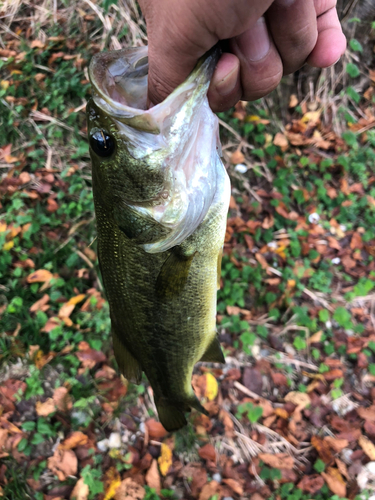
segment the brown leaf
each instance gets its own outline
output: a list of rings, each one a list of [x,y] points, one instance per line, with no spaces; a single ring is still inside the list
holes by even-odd
[[[362,419],[371,421],[375,422],[375,405],[370,406],[372,407],[367,408],[361,407],[357,408],[357,413]]]
[[[338,439],[334,437],[328,436],[327,435],[324,439],[325,442],[337,453],[341,452],[344,448],[346,448],[349,444],[348,440],[344,439]]]
[[[316,449],[321,459],[326,463],[328,463],[332,461],[333,457],[331,451],[327,442],[321,438],[315,435],[311,437],[311,442],[312,446]]]
[[[61,322],[58,318],[54,317],[51,317],[40,331],[43,332],[48,333],[61,324]]]
[[[69,450],[88,443],[88,436],[83,433],[84,432],[78,431],[74,431],[71,435],[67,437],[64,441],[59,444],[59,448],[62,450]]]
[[[60,387],[56,388],[53,395],[53,399],[58,410],[63,411],[67,411],[71,409],[72,407],[72,403],[70,395],[68,393],[68,389],[64,387]]]
[[[89,491],[89,487],[84,482],[84,478],[81,477],[77,482],[74,488],[71,493],[70,498],[70,500],[86,500],[88,499]]]
[[[231,156],[230,161],[233,164],[237,164],[242,163],[245,161],[245,157],[242,152],[238,149],[237,150],[233,152]]]
[[[120,482],[122,483],[117,490],[113,500],[143,500],[146,493],[145,489],[131,478],[129,477]]]
[[[49,305],[46,304],[48,303],[50,298],[48,294],[44,294],[42,298],[35,302],[29,309],[30,312],[34,312],[41,311],[45,312],[46,311],[49,309]]]
[[[209,483],[208,483],[203,487],[199,496],[199,500],[208,500],[213,496],[214,496],[219,487],[219,483],[214,480],[213,480]]]
[[[148,486],[155,489],[157,494],[160,494],[161,486],[161,480],[158,468],[157,460],[155,459],[154,459],[147,473],[146,474],[145,479]]]
[[[72,450],[61,450],[57,448],[53,456],[48,458],[47,466],[57,476],[60,481],[64,481],[68,476],[73,476],[77,473],[78,467],[78,462],[77,458],[75,454]]]
[[[87,348],[89,349],[82,350],[75,353],[77,357],[81,362],[83,367],[86,368],[92,369],[97,363],[100,363],[106,361],[106,356],[100,351],[95,350],[91,348]]]
[[[214,446],[210,443],[208,443],[200,448],[199,447],[198,453],[200,457],[200,458],[214,462],[216,461],[216,452]]]
[[[237,495],[242,496],[243,494],[243,488],[241,484],[236,480],[232,478],[224,478],[223,481],[223,483],[228,485]]]
[[[351,248],[354,250],[355,249],[362,249],[363,247],[362,237],[361,237],[360,233],[356,232],[354,232],[351,240],[350,247]]]
[[[294,465],[294,458],[286,453],[267,454],[269,453],[262,453],[257,456],[266,464],[270,466],[270,467],[279,469],[282,468],[289,469],[293,469]]]
[[[153,439],[159,439],[165,437],[168,433],[161,423],[152,418],[150,418],[145,422],[148,432],[150,438]]]
[[[308,394],[301,392],[295,391],[291,391],[284,397],[285,401],[290,402],[294,404],[298,407],[305,408],[311,404],[311,400]]]
[[[341,498],[346,497],[346,483],[338,470],[332,467],[328,467],[327,473],[322,471],[322,475],[326,482],[329,488],[333,493]]]
[[[40,40],[36,39],[36,40],[31,41],[30,46],[30,48],[43,48],[45,47],[45,43]]]
[[[320,475],[316,474],[312,475],[304,475],[302,479],[298,484],[297,487],[302,490],[311,494],[315,494],[316,493],[322,488],[324,484],[324,480]]]
[[[260,253],[258,251],[255,255],[256,260],[258,261],[263,269],[268,269],[269,265],[266,260],[264,256]]]
[[[289,144],[288,140],[286,136],[280,132],[278,132],[275,136],[273,142],[273,144],[280,147],[283,152],[287,150],[289,146]]]
[[[47,416],[51,414],[56,411],[55,403],[54,402],[52,398],[48,398],[44,403],[38,401],[36,404],[36,409],[37,415],[42,416]]]
[[[53,274],[49,271],[45,269],[40,269],[30,274],[26,279],[28,283],[34,283],[39,282],[44,283],[48,282],[53,278]]]

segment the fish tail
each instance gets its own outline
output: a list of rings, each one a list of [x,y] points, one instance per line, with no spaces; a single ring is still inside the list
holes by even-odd
[[[185,426],[187,423],[184,413],[189,412],[193,408],[199,412],[209,416],[209,414],[201,404],[195,394],[194,394],[182,403],[174,403],[169,401],[162,397],[156,402],[155,402],[160,420],[165,429],[170,432],[175,431]]]
[[[160,421],[164,427],[168,432],[176,431],[181,428],[185,426],[187,422],[183,412],[176,406],[167,401],[163,400],[159,400],[159,401],[156,405]]]

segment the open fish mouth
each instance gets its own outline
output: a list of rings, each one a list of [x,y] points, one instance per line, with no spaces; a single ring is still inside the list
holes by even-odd
[[[208,87],[218,58],[218,52],[214,52],[202,58],[186,81],[177,88],[161,103],[147,110],[148,64],[148,47],[140,47],[98,54],[92,59],[89,70],[90,79],[93,86],[93,99],[96,105],[113,120],[121,137],[125,140],[128,151],[135,158],[156,166],[164,172],[165,187],[147,208],[144,203],[132,203],[132,208],[150,215],[158,222],[170,230],[168,237],[158,242],[144,245],[145,251],[154,253],[167,250],[179,244],[192,234],[205,217],[215,195],[218,170],[223,168],[220,157],[220,143],[218,135],[218,120],[209,107],[207,96]]]

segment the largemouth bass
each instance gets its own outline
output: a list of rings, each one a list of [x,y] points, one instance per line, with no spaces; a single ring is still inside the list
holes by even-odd
[[[193,408],[206,413],[193,391],[191,381],[194,365],[199,361],[225,362],[216,331],[216,298],[230,194],[229,179],[220,157],[220,143],[218,135],[218,120],[209,107],[206,95],[218,55],[215,51],[200,60],[188,79],[160,104],[147,110],[147,78],[148,70],[147,47],[101,53],[93,58],[89,71],[93,93],[87,106],[88,128],[92,166],[93,191],[97,224],[98,259],[110,308],[114,353],[120,369],[128,380],[139,384],[143,370],[151,385],[160,421],[168,431],[177,430],[186,424],[185,413]]]

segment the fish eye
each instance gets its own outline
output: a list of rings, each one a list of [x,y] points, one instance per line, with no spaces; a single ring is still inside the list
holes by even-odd
[[[90,145],[96,154],[101,157],[108,157],[112,155],[115,149],[115,142],[112,136],[108,134],[105,130],[100,130],[93,133],[90,137]]]

